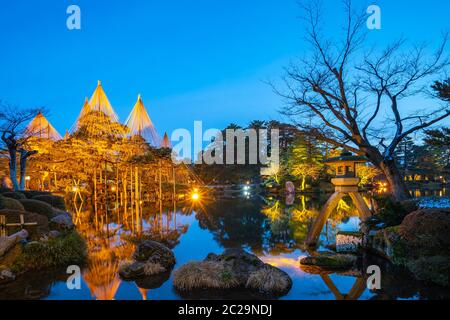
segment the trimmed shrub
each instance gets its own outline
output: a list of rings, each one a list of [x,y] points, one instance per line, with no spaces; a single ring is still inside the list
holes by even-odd
[[[4,197],[0,195],[0,210],[3,209],[8,209],[12,210],[25,211],[25,209],[24,207],[19,200],[11,199],[13,198]]]
[[[0,194],[2,194],[6,192],[12,192],[13,190],[8,188],[0,187]]]
[[[25,190],[23,191],[19,191],[23,194],[24,194],[27,199],[31,199],[36,196],[41,195],[51,195],[51,193],[49,192],[41,191],[29,190]]]
[[[13,270],[19,273],[32,270],[41,270],[51,268],[64,267],[73,264],[83,264],[86,262],[87,254],[86,244],[79,234],[74,231],[63,237],[52,238],[47,241],[33,242],[28,243],[23,249],[22,253],[15,262],[13,266]]]
[[[25,199],[26,199],[25,195],[23,193],[19,192],[4,192],[6,193],[2,193],[2,196],[18,200]]]
[[[23,226],[29,232],[29,236],[31,240],[36,240],[40,239],[43,235],[47,234],[49,230],[48,226],[49,224],[47,217],[36,213],[5,209],[0,210],[0,215],[5,215],[7,223],[20,223],[20,215],[23,214],[25,223],[34,222],[38,224],[35,226]],[[8,227],[7,233],[12,234],[21,230],[20,226],[15,227]]]
[[[396,226],[402,223],[403,219],[411,212],[412,207],[411,203],[405,202],[405,206],[400,202],[395,201],[391,196],[383,196],[379,197],[374,197],[378,207],[378,211],[375,217],[385,224],[386,227],[392,226]]]
[[[46,216],[49,219],[53,218],[56,215],[51,205],[42,201],[29,199],[25,199],[27,200],[17,200],[22,204],[26,211],[32,212]]]
[[[51,205],[51,206],[61,210],[66,210],[65,202],[63,197],[51,195],[37,195],[32,198],[33,200],[37,200],[45,202]]]

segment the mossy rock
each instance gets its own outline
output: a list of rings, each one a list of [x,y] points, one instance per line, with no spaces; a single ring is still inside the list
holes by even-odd
[[[80,236],[77,232],[73,231],[63,236],[55,238],[51,238],[46,241],[33,241],[24,246],[21,254],[14,263],[13,268],[14,271],[20,273],[33,270],[43,270],[51,268],[66,267],[69,265],[75,264],[80,265],[85,263],[87,258],[87,249],[85,241]]]
[[[44,191],[26,190],[22,190],[21,193],[24,194],[27,199],[31,199],[36,196],[43,195],[53,195],[49,192]]]
[[[441,255],[446,252],[448,252],[448,248],[450,248],[450,209],[421,209],[409,214],[404,220],[400,226],[399,233],[402,238],[408,247],[411,258],[415,258],[424,256]]]
[[[33,240],[37,240],[48,233],[49,229],[49,222],[48,218],[42,215],[35,213],[30,212],[6,209],[0,210],[0,215],[5,215],[7,223],[20,223],[20,215],[23,214],[25,223],[34,222],[38,224],[34,226],[23,226],[29,233],[29,238]],[[11,234],[20,231],[21,227],[17,226],[18,227],[8,227],[8,233]]]
[[[7,209],[12,210],[25,211],[25,209],[24,207],[19,200],[14,199],[6,197],[4,197],[0,195],[0,209]]]
[[[313,266],[320,267],[326,269],[339,269],[337,270],[345,269],[349,269],[353,267],[357,262],[357,258],[355,255],[347,254],[322,253],[321,253],[317,255],[305,257],[300,260],[300,265]]]
[[[50,219],[57,215],[56,214],[52,207],[52,206],[45,202],[37,200],[30,199],[26,199],[24,200],[19,200],[21,204],[22,204],[26,211],[32,212],[46,216],[49,220]]]
[[[2,196],[18,200],[25,199],[26,199],[25,195],[23,193],[19,192],[4,192],[6,193],[2,193]]]
[[[45,202],[51,205],[51,206],[61,210],[66,210],[66,207],[64,198],[59,196],[49,195],[38,195],[31,198],[34,200]]]

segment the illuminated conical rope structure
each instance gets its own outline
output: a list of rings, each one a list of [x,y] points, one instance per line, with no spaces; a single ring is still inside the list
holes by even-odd
[[[79,137],[99,138],[108,136],[114,138],[122,138],[126,133],[125,127],[120,124],[117,115],[111,105],[101,85],[99,80],[98,84],[90,100],[86,98],[77,120],[71,129],[71,133]]]
[[[161,143],[161,148],[170,148],[172,147],[167,133],[166,131],[165,133]]]
[[[119,122],[118,116],[117,115],[113,109],[102,87],[100,79],[96,88],[90,100],[89,99],[89,104],[93,111],[98,111],[102,112],[106,115],[114,122]]]
[[[84,117],[89,114],[92,110],[91,106],[90,106],[88,97],[85,97],[85,100],[81,111],[76,121],[73,125],[70,130],[71,133],[75,132],[79,127],[79,123],[80,119]]]
[[[127,126],[129,130],[129,134],[131,137],[135,136],[139,136],[146,140],[150,144],[155,147],[159,147],[160,143],[159,142],[160,139],[143,103],[140,95],[138,95],[137,101],[126,122],[126,126]]]
[[[25,130],[25,136],[31,137],[35,137],[39,138],[48,139],[55,141],[61,140],[63,138],[40,111],[36,116],[28,125]]]

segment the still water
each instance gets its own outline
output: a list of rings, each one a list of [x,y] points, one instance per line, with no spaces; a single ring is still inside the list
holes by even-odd
[[[118,275],[119,262],[130,258],[135,248],[133,242],[139,235],[164,242],[173,249],[177,262],[174,269],[191,260],[203,260],[210,252],[218,254],[227,248],[240,247],[256,255],[262,260],[286,271],[294,282],[290,292],[280,299],[299,299],[318,300],[341,299],[421,299],[450,298],[450,294],[442,288],[428,286],[416,281],[405,271],[394,267],[385,261],[374,257],[364,257],[363,268],[346,273],[312,274],[300,268],[298,259],[308,254],[303,244],[312,220],[326,199],[306,196],[286,200],[264,199],[259,197],[197,202],[185,204],[172,204],[168,207],[146,207],[137,212],[135,208],[102,210],[97,207],[97,214],[85,204],[76,204],[71,210],[78,230],[87,241],[90,262],[82,268],[81,290],[71,290],[67,288],[65,271],[36,274],[18,280],[12,285],[0,291],[0,299],[15,298],[26,299],[157,299],[210,298],[256,298],[238,292],[223,293],[205,292],[190,296],[177,292],[173,287],[171,274],[139,282],[122,281]],[[326,250],[327,244],[333,243],[337,230],[358,230],[359,222],[353,207],[343,201],[330,218],[321,235],[320,250]],[[371,291],[366,288],[367,275],[364,270],[370,264],[380,265],[382,273],[382,290]]]

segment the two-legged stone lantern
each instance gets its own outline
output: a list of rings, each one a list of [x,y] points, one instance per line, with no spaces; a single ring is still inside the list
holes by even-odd
[[[364,221],[371,216],[371,212],[360,193],[358,191],[358,184],[360,180],[356,175],[356,165],[359,163],[367,163],[367,158],[353,155],[349,152],[343,152],[339,157],[331,158],[325,162],[336,167],[336,177],[331,180],[332,183],[335,187],[335,191],[316,218],[309,232],[307,240],[308,245],[313,246],[317,243],[318,238],[330,214],[336,207],[341,199],[347,194],[350,196],[356,207],[359,213],[361,220]]]

